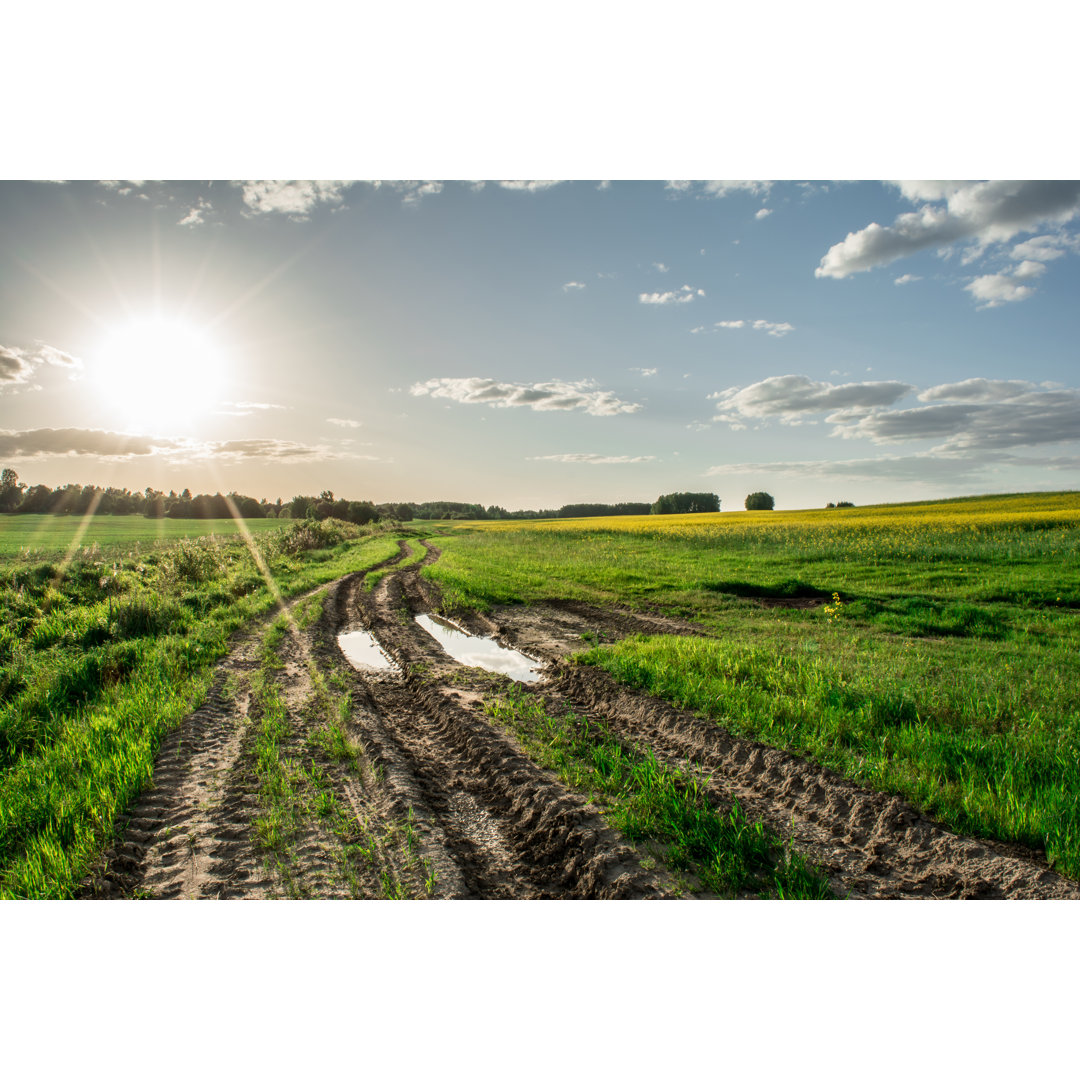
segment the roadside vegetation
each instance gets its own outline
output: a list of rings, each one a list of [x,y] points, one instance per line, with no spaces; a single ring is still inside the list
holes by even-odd
[[[397,532],[382,526],[357,527],[340,521],[294,522],[257,536],[251,549],[242,539],[208,536],[145,549],[127,537],[122,544],[96,521],[72,558],[9,555],[0,564],[0,896],[71,897],[89,866],[112,837],[115,819],[150,782],[155,756],[163,735],[200,703],[210,686],[213,664],[226,653],[231,635],[277,606],[279,599],[294,596],[347,573],[372,567],[398,553]],[[158,522],[132,522],[155,528]]]
[[[662,611],[691,621],[707,633],[702,637],[637,638],[591,649],[580,660],[603,667],[619,680],[693,710],[739,733],[814,759],[870,787],[902,795],[957,830],[1043,849],[1055,870],[1080,879],[1080,633],[1080,493],[977,498],[900,506],[757,514],[726,514],[458,526],[439,541],[443,557],[422,573],[441,587],[448,611],[562,598]]]

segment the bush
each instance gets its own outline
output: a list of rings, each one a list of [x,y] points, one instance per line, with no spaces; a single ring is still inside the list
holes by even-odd
[[[744,505],[746,510],[774,510],[774,500],[772,496],[765,492],[757,492],[747,495]]]

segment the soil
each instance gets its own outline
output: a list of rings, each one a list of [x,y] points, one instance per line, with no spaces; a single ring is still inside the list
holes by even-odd
[[[504,676],[458,665],[412,618],[438,608],[439,598],[419,569],[438,558],[438,549],[427,542],[424,563],[386,573],[371,590],[361,572],[328,585],[322,615],[309,628],[285,636],[276,675],[291,727],[287,752],[316,766],[351,820],[347,830],[313,814],[304,816],[284,855],[272,856],[260,841],[260,797],[254,747],[259,714],[250,683],[261,649],[258,633],[240,640],[219,666],[207,700],[165,740],[152,783],[119,823],[118,837],[81,889],[84,897],[210,898],[430,896],[436,898],[664,898],[687,895],[684,886],[656,866],[655,852],[624,840],[587,799],[531,760],[513,736],[485,715],[482,698],[510,684]],[[736,796],[749,819],[764,821],[826,872],[837,896],[856,898],[1080,898],[1079,885],[1052,872],[1038,851],[956,835],[896,797],[871,792],[815,764],[726,732],[722,727],[617,685],[605,672],[565,661],[588,641],[610,641],[635,633],[704,634],[699,626],[661,616],[554,601],[542,605],[499,609],[487,615],[457,612],[454,621],[547,663],[546,677],[529,690],[602,722],[621,740],[651,747],[661,761],[696,767],[706,777],[709,797],[726,808]],[[313,675],[349,690],[348,736],[362,752],[356,768],[329,757],[314,747]],[[358,629],[372,631],[400,671],[353,670],[336,644],[337,634]]]

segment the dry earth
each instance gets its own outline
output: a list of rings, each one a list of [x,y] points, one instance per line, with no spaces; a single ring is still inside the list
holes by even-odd
[[[654,852],[626,842],[587,800],[530,759],[515,739],[485,715],[481,699],[506,684],[505,677],[458,665],[412,618],[437,607],[437,596],[419,574],[421,564],[387,572],[372,589],[358,573],[328,585],[320,617],[284,637],[273,676],[288,710],[289,733],[283,756],[297,778],[292,831],[284,849],[266,844],[266,795],[261,789],[255,748],[261,709],[252,688],[262,648],[258,634],[241,640],[219,667],[207,701],[167,739],[157,762],[152,786],[124,817],[118,839],[85,883],[82,895],[100,897],[229,897],[662,898],[683,894],[675,880],[655,867]],[[611,641],[630,633],[702,633],[691,624],[653,615],[553,602],[460,618],[474,632],[490,634],[547,664],[547,677],[533,687],[551,703],[601,721],[618,739],[651,747],[661,761],[700,769],[718,806],[738,798],[749,818],[766,822],[827,873],[836,895],[854,897],[1080,898],[1078,885],[1052,872],[1038,854],[1022,848],[958,836],[895,797],[873,793],[803,759],[729,734],[717,725],[616,685],[605,672],[564,662],[588,634]],[[385,672],[353,670],[336,645],[337,634],[360,628],[373,632],[398,669]],[[358,755],[351,761],[326,751],[326,687],[344,704],[345,730]],[[426,565],[439,555],[427,544]]]

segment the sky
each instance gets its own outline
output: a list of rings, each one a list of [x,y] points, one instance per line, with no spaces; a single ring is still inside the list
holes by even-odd
[[[1080,283],[1080,181],[192,181],[3,181],[0,190],[0,457],[27,482],[234,491],[270,499],[329,489],[346,498],[405,501],[447,499],[530,509],[587,501],[651,501],[667,490],[715,491],[723,509],[739,509],[750,491],[769,490],[780,508],[812,507],[842,499],[862,504],[1002,491],[1072,489],[1080,482],[1080,388],[1076,376]]]

